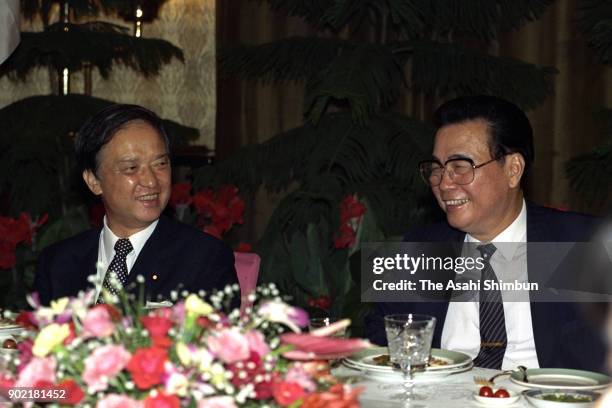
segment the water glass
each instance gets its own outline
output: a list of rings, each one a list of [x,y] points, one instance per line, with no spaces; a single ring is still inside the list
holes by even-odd
[[[414,380],[414,372],[424,370],[429,361],[434,330],[436,322],[436,318],[431,316],[415,314],[396,314],[385,316],[384,320],[389,352],[390,360],[394,368],[401,370],[403,377],[404,392],[391,397],[394,399],[403,399],[407,401],[421,399],[425,399],[426,396],[413,393]]]

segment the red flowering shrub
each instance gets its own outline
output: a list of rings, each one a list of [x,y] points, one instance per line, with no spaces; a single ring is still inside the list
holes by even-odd
[[[216,191],[210,189],[197,192],[195,195],[191,196],[192,185],[189,183],[178,183],[173,186],[169,204],[180,215],[191,206],[195,211],[197,215],[196,225],[206,232],[218,238],[220,238],[231,229],[234,224],[243,224],[243,215],[245,208],[245,204],[238,194],[238,188],[230,185],[222,186]]]
[[[16,265],[15,251],[18,244],[22,243],[31,246],[33,237],[38,229],[47,221],[48,215],[46,214],[36,221],[32,221],[29,214],[25,213],[21,213],[19,218],[15,219],[8,217],[4,217],[0,216],[0,269],[9,269]]]
[[[356,232],[362,217],[366,210],[366,208],[356,197],[356,195],[349,195],[344,198],[340,204],[340,227],[338,232],[333,239],[334,245],[337,249],[350,247],[355,244]]]

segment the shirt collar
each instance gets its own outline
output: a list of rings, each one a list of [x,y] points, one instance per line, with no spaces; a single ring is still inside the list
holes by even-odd
[[[523,198],[521,211],[514,221],[505,229],[490,241],[493,243],[526,242],[527,224],[526,202]],[[512,259],[514,256],[518,247],[515,245],[500,245],[496,247],[505,259]],[[465,242],[480,243],[481,241],[466,233]]]
[[[151,236],[157,225],[159,220],[156,220],[144,229],[128,237],[133,248],[133,250],[130,254],[137,258],[140,252],[149,238]],[[113,259],[115,251],[114,250],[114,246],[119,237],[114,234],[108,226],[106,214],[104,217],[103,224],[102,238],[104,243],[104,249],[106,258],[109,262]]]

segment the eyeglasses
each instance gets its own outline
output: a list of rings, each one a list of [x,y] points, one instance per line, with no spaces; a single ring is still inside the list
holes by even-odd
[[[441,182],[445,172],[446,171],[450,178],[455,184],[462,185],[470,184],[474,180],[475,174],[475,170],[500,159],[505,155],[501,155],[481,164],[477,165],[469,158],[456,158],[448,160],[443,164],[436,160],[427,160],[419,163],[419,168],[422,178],[429,186],[434,187],[438,186]]]

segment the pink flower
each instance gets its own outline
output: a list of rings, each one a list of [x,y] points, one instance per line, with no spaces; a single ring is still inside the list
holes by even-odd
[[[293,382],[298,384],[308,393],[312,392],[316,390],[316,385],[309,374],[305,371],[301,364],[295,364],[288,370],[285,376],[285,380],[288,382]]]
[[[52,383],[56,383],[56,377],[55,373],[57,364],[53,357],[47,357],[43,358],[39,357],[34,357],[21,371],[15,384],[15,387],[34,387],[35,384],[40,381],[44,381]]]
[[[206,398],[202,400],[198,401],[197,408],[237,408],[232,397],[228,396],[221,396],[219,397],[214,397]]]
[[[85,368],[83,374],[83,379],[88,386],[88,392],[91,393],[104,390],[107,388],[109,380],[113,379],[129,362],[131,357],[130,353],[121,346],[113,345],[107,345],[96,349],[90,356],[85,359]]]
[[[227,363],[232,363],[244,360],[249,357],[249,343],[246,337],[235,328],[230,328],[228,329],[223,329],[208,337],[208,342],[209,350],[223,361]]]
[[[89,310],[83,320],[84,333],[84,337],[106,337],[112,335],[115,327],[107,308],[103,305],[98,305]]]
[[[123,395],[115,394],[110,394],[105,397],[97,402],[96,408],[142,408],[142,403]]]
[[[270,350],[266,342],[265,338],[261,332],[253,330],[246,333],[245,336],[248,342],[249,348],[252,351],[256,352],[262,358],[268,354],[269,354]]]

